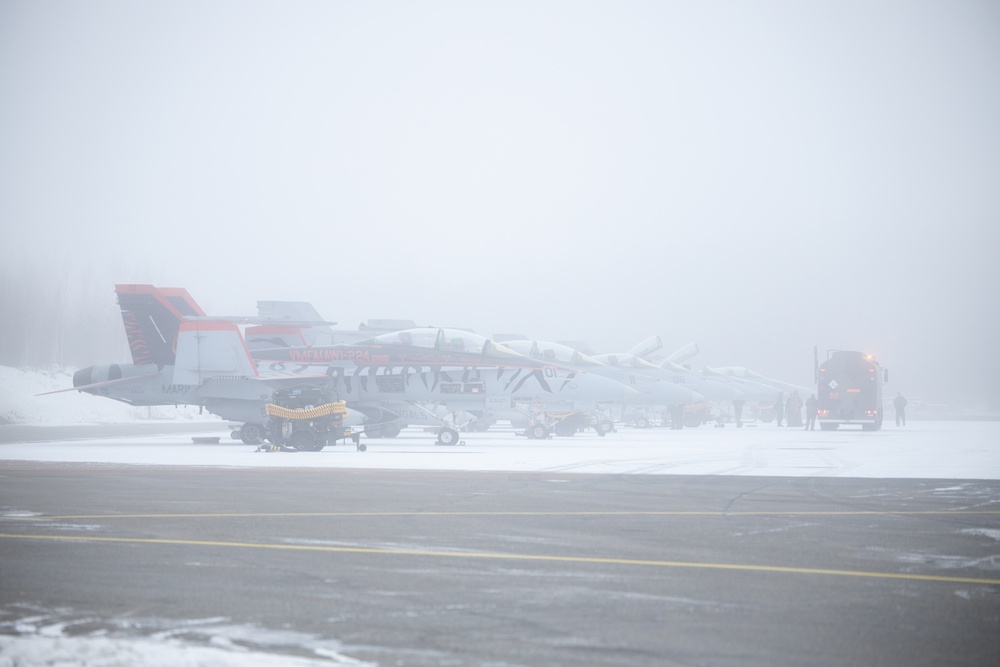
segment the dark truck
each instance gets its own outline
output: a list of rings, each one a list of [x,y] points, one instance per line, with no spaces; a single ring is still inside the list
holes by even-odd
[[[857,351],[830,350],[826,361],[821,365],[817,363],[816,375],[817,383],[817,420],[822,430],[835,430],[841,425],[860,425],[863,430],[875,431],[881,428],[883,420],[883,383],[888,381],[888,371],[881,368],[873,356]]]

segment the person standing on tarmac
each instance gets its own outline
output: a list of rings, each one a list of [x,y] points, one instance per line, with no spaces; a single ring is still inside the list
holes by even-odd
[[[896,426],[905,426],[906,421],[905,418],[905,408],[907,404],[907,400],[902,396],[901,392],[897,392],[897,395],[894,400],[893,403],[895,410]]]
[[[742,399],[734,399],[733,402],[735,416],[736,428],[742,428],[743,424],[742,419],[742,413],[745,401]]]
[[[789,398],[786,405],[787,419],[787,423],[789,427],[797,427],[802,426],[801,412],[802,406],[802,401],[797,391],[794,391]]]
[[[815,395],[811,395],[805,400],[806,422],[805,430],[814,430],[817,413],[818,402]]]
[[[784,396],[783,392],[779,392],[778,396],[774,405],[776,421],[777,426],[781,427],[784,415]]]

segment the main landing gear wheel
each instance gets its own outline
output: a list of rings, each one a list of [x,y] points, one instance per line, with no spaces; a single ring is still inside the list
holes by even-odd
[[[381,436],[385,438],[395,438],[400,434],[401,430],[400,426],[393,424],[387,424],[382,427],[381,431]]]
[[[245,444],[252,445],[258,445],[262,443],[264,435],[264,429],[262,425],[249,423],[243,425],[240,430],[239,437]]]
[[[459,434],[456,430],[449,428],[444,428],[439,431],[437,439],[437,444],[445,446],[451,446],[457,444],[459,436]]]
[[[366,436],[372,438],[378,438],[384,436],[383,427],[378,424],[366,424],[363,429]]]
[[[612,421],[608,420],[601,420],[595,425],[595,429],[598,435],[602,437],[609,433],[613,431],[614,425]]]
[[[542,424],[534,424],[528,427],[528,437],[532,439],[547,439],[549,432],[547,427]]]

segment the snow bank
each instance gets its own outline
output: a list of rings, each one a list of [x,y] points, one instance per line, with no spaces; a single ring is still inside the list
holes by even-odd
[[[342,660],[312,659],[247,651],[188,645],[176,639],[161,640],[96,637],[50,637],[31,635],[12,637],[0,637],[0,667],[17,667],[23,665],[38,667],[148,667],[210,666],[217,667],[315,667],[337,665],[357,665],[368,664],[349,659]]]
[[[207,416],[200,416],[197,409],[189,406],[133,407],[123,403],[75,391],[39,396],[43,393],[73,388],[73,369],[25,370],[0,366],[0,424],[63,425],[98,423],[117,423],[150,420],[180,420],[207,419]]]
[[[314,667],[340,665],[371,665],[344,655],[340,642],[290,630],[273,630],[247,625],[233,624],[224,618],[178,621],[159,619],[112,619],[99,629],[80,632],[81,628],[94,621],[92,617],[74,618],[71,610],[64,609],[54,612],[45,612],[10,621],[0,621],[0,667],[30,666],[35,667],[197,667]]]

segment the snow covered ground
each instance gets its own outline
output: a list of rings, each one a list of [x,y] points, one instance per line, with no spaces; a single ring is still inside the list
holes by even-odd
[[[826,432],[777,427],[773,424],[751,424],[744,428],[706,426],[678,431],[657,428],[644,430],[623,427],[603,438],[592,432],[538,442],[517,436],[509,427],[464,435],[463,446],[436,447],[433,435],[416,428],[407,429],[396,439],[366,440],[368,452],[357,452],[352,445],[329,447],[320,452],[257,453],[255,448],[230,439],[217,418],[188,407],[136,408],[74,391],[40,397],[35,394],[72,386],[72,372],[38,373],[0,367],[0,415],[10,423],[42,425],[141,423],[150,419],[168,419],[189,424],[203,419],[208,436],[222,436],[220,445],[194,445],[191,433],[156,436],[87,439],[82,429],[78,439],[64,440],[54,433],[51,441],[0,445],[0,459],[115,464],[276,467],[298,467],[643,474],[887,477],[957,479],[1000,479],[1000,422],[911,421],[905,429],[889,424],[880,432],[863,432],[855,428]]]
[[[338,665],[370,665],[342,655],[339,642],[289,630],[273,630],[231,623],[227,618],[196,619],[180,623],[130,617],[101,623],[111,627],[81,636],[80,631],[93,625],[97,619],[75,616],[67,610],[38,610],[35,614],[7,622],[0,616],[0,667],[209,667],[312,667]]]
[[[317,468],[637,474],[809,476],[888,478],[1000,479],[1000,422],[915,422],[904,429],[891,427],[875,433],[846,429],[834,432],[806,431],[766,425],[741,429],[702,427],[683,431],[623,429],[602,438],[592,433],[538,441],[516,436],[510,428],[464,435],[463,445],[448,447],[437,446],[433,435],[411,427],[394,439],[367,440],[368,452],[358,452],[351,444],[328,447],[320,452],[256,452],[256,448],[230,439],[228,433],[206,430],[205,435],[221,436],[221,444],[193,444],[191,434],[0,444],[0,460],[20,460],[112,464],[246,467]]]

